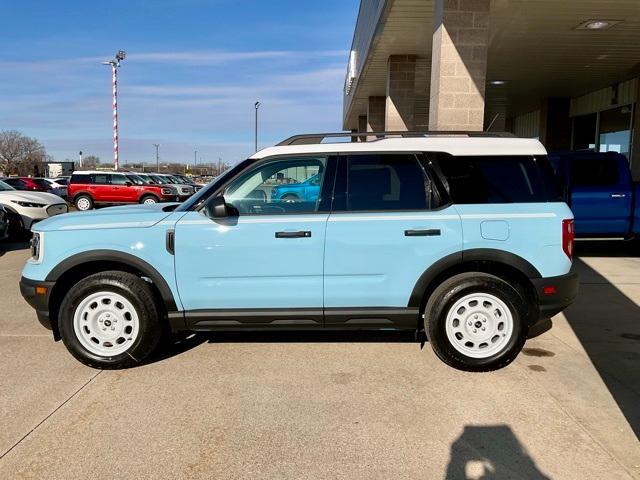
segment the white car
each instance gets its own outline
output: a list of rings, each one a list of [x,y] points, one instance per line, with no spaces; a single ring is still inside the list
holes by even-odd
[[[27,191],[19,191],[4,182],[0,181],[0,203],[5,209],[9,218],[9,230],[11,235],[15,237],[23,235],[27,231],[37,222],[52,216],[68,212],[68,207],[65,201],[56,195],[50,193]]]
[[[68,187],[67,186],[68,182],[68,178],[64,177],[59,177],[55,178],[43,178],[50,186],[52,190],[52,193],[66,200]]]

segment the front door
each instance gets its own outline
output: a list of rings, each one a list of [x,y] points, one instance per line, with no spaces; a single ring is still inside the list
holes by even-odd
[[[333,210],[328,221],[325,255],[325,279],[324,283],[325,323],[327,327],[339,327],[416,328],[419,317],[419,304],[411,295],[422,274],[437,260],[462,250],[462,234],[460,218],[453,205],[442,209],[437,195],[432,188],[431,175],[416,154],[363,154],[340,157]]]
[[[327,159],[323,157],[296,157],[261,161],[234,179],[223,190],[226,203],[235,214],[225,219],[206,217],[204,210],[187,212],[175,226],[175,254],[176,276],[181,301],[185,309],[187,322],[193,328],[232,328],[240,326],[315,327],[322,327],[323,289],[323,262],[327,212],[322,211],[320,194],[296,202],[271,200],[271,191],[278,182],[300,183],[318,173],[322,184],[327,168]]]
[[[571,189],[570,206],[575,216],[575,233],[580,236],[599,235],[616,235],[623,236],[630,232],[631,227],[632,197],[632,181],[628,174],[628,166],[621,163],[627,161],[622,155],[612,154],[571,159],[570,166]]]

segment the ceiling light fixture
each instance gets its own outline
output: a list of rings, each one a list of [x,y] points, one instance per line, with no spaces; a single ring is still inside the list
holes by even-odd
[[[507,84],[509,82],[506,80],[492,80],[488,82],[492,85],[494,85],[499,86]]]
[[[580,30],[606,30],[617,24],[623,20],[594,19],[590,19],[582,23],[575,27],[575,29]]]

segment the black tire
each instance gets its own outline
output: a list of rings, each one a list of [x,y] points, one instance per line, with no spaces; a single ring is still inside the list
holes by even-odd
[[[23,221],[21,216],[15,212],[7,211],[7,216],[9,221],[8,236],[10,240],[15,241],[20,241],[20,242],[28,240],[30,237],[30,231],[26,229]]]
[[[104,369],[118,369],[132,367],[148,358],[158,345],[163,333],[160,312],[154,300],[154,295],[148,283],[131,273],[119,271],[106,271],[91,275],[71,287],[63,300],[60,308],[58,325],[61,337],[66,347],[75,358],[89,367]],[[125,352],[112,356],[102,356],[90,351],[82,345],[74,330],[74,314],[77,307],[87,296],[100,291],[114,292],[126,298],[134,307],[139,319],[139,332],[131,345]]]
[[[470,272],[456,275],[444,281],[432,294],[427,302],[424,315],[427,336],[435,354],[448,365],[460,370],[476,372],[483,372],[495,370],[505,367],[514,360],[523,347],[527,336],[526,313],[528,309],[525,301],[513,285],[496,276],[479,272]],[[476,358],[468,356],[457,350],[450,341],[446,332],[446,319],[449,311],[457,301],[469,294],[476,293],[489,293],[501,300],[508,307],[513,319],[513,327],[512,334],[500,351],[486,358]]]
[[[74,204],[77,210],[80,211],[86,211],[94,209],[94,202],[91,196],[87,194],[78,194],[74,199]],[[88,203],[88,208],[80,208],[78,205],[81,200],[86,200]]]
[[[154,195],[150,194],[146,194],[141,197],[139,202],[140,204],[144,204],[146,200],[151,200],[155,201],[152,203],[158,203],[160,202],[159,198]]]

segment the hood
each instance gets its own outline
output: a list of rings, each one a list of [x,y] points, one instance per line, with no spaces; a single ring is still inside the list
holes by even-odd
[[[175,204],[163,203],[149,205],[137,205],[110,207],[82,212],[74,212],[51,217],[36,224],[32,230],[37,231],[65,231],[88,230],[122,228],[147,228],[156,224],[172,214],[173,210],[166,208]]]
[[[47,205],[65,203],[63,199],[58,196],[51,193],[28,191],[9,190],[5,191],[0,191],[0,203],[6,203],[12,200],[16,200],[29,202],[42,203]]]

